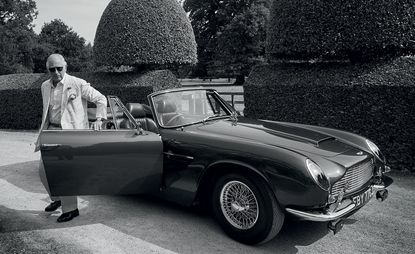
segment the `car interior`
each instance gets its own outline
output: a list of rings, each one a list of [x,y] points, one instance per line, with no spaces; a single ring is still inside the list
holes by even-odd
[[[138,103],[127,103],[125,106],[130,113],[133,117],[136,122],[140,124],[140,126],[143,130],[158,133],[158,129],[156,124],[152,118],[151,108],[147,105]],[[119,105],[115,104],[114,108],[115,118],[110,108],[111,107],[107,107],[107,120],[103,121],[103,129],[134,129],[135,125],[128,117],[123,110]],[[88,108],[88,117],[90,124],[95,121],[96,108]]]

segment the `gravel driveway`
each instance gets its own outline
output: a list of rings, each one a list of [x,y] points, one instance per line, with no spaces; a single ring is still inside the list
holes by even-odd
[[[227,237],[209,215],[164,201],[141,197],[129,196],[84,196],[80,198],[79,205],[81,215],[70,222],[59,224],[55,222],[61,211],[49,214],[42,211],[47,204],[47,195],[38,177],[37,168],[40,153],[33,153],[33,143],[36,136],[36,132],[16,132],[0,131],[0,253],[251,253],[415,253],[415,177],[393,173],[395,182],[390,188],[389,199],[382,203],[373,200],[353,216],[347,219],[343,229],[335,235],[328,231],[326,223],[303,222],[287,220],[278,236],[268,243],[258,246],[246,246],[234,241]]]

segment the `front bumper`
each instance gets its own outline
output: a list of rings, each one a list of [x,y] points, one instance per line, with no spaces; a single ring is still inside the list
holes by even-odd
[[[291,208],[285,208],[286,212],[293,215],[302,220],[314,221],[319,222],[324,222],[336,220],[346,217],[354,211],[363,206],[358,206],[352,202],[350,204],[340,210],[331,212],[329,211],[324,212],[318,211],[304,211]],[[387,193],[386,188],[394,181],[389,177],[383,175],[383,182],[380,184],[373,184],[368,187],[372,187],[373,193]],[[382,201],[386,198],[385,197]]]

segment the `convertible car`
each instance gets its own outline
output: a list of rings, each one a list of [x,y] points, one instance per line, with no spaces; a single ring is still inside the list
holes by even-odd
[[[199,204],[212,209],[214,216],[225,232],[234,239],[246,244],[256,244],[265,242],[277,235],[287,215],[304,220],[328,222],[329,228],[336,232],[341,228],[342,220],[360,209],[374,196],[382,202],[388,196],[387,188],[393,180],[385,175],[390,169],[378,147],[368,139],[345,131],[315,126],[283,122],[251,119],[243,117],[214,90],[199,88],[181,88],[156,92],[148,96],[149,105],[134,103],[123,104],[116,96],[109,96],[108,119],[104,122],[102,131],[84,130],[44,130],[41,134],[41,153],[52,195],[153,194],[184,205]]]

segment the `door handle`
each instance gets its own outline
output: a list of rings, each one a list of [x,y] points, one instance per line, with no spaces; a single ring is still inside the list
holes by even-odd
[[[63,145],[59,144],[42,144],[41,146],[41,150],[47,151],[48,150],[53,150],[58,148]]]
[[[164,152],[164,156],[165,155],[169,158],[171,157],[180,159],[185,160],[194,160],[194,157],[185,155],[177,154],[174,153],[170,151],[166,152]]]

